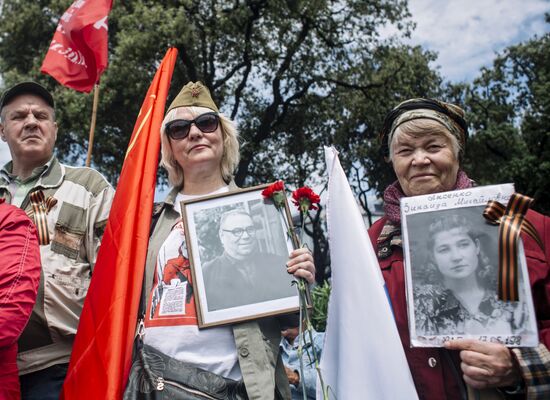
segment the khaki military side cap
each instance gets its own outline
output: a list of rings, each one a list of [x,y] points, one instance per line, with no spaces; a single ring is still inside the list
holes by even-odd
[[[218,108],[212,99],[208,88],[199,81],[195,82],[190,82],[185,85],[170,105],[167,111],[167,113],[175,108],[184,107],[190,107],[194,106],[201,107],[205,107],[215,111],[219,112]]]

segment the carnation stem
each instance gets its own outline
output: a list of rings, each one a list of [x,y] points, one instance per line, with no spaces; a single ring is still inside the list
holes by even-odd
[[[324,383],[319,363],[319,358],[314,345],[313,331],[307,307],[307,282],[302,277],[297,281],[297,285],[299,294],[300,311],[299,315],[300,319],[299,326],[299,335],[300,337],[298,349],[298,354],[300,362],[300,371],[301,377],[304,377],[303,368],[303,360],[302,356],[303,352],[303,346],[305,342],[304,333],[307,331],[313,355],[313,360],[322,390],[323,396],[323,400],[329,400],[328,390]],[[301,212],[301,225],[299,241],[300,248],[307,247],[303,240],[305,228],[305,217],[306,213]],[[301,378],[303,396],[303,400],[307,400],[305,382],[303,378]],[[305,331],[304,329],[303,322],[305,322]]]
[[[313,334],[313,330],[308,311],[307,281],[303,278],[295,278],[295,282],[298,290],[299,300],[299,331],[298,354],[300,365],[300,379],[302,387],[303,400],[307,400],[307,395],[304,377],[304,368],[303,355],[305,340],[305,330],[307,332],[313,353],[313,358],[316,371],[322,388],[323,400],[329,400],[328,387],[325,386],[320,367],[317,353],[314,345]],[[274,184],[261,193],[267,198],[271,198],[276,208],[281,214],[289,237],[293,242],[296,237],[295,230],[285,217],[284,196],[284,189],[282,185],[282,181],[278,181],[281,187],[273,192]],[[297,244],[299,248],[308,247],[304,244],[305,220],[312,203],[309,199],[302,200],[296,198],[296,203],[300,212],[301,224],[300,233]],[[319,203],[319,198],[316,194],[312,201],[315,203]],[[310,188],[303,187],[313,194]]]

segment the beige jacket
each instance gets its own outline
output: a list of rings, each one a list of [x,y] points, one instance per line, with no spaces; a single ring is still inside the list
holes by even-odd
[[[70,167],[59,163],[54,157],[50,164],[24,199],[21,207],[32,217],[31,193],[42,189],[46,198],[53,197],[58,201],[47,213],[47,221],[50,243],[40,246],[42,266],[40,285],[36,304],[28,324],[19,340],[18,368],[21,375],[41,370],[56,364],[68,363],[81,312],[95,262],[104,228],[107,221],[114,191],[102,175],[90,168]],[[0,197],[11,203],[11,194],[9,189],[11,165],[9,162],[0,173]]]

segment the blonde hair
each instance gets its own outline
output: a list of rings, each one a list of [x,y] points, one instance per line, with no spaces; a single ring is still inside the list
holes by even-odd
[[[234,122],[222,113],[218,113],[223,141],[223,152],[220,164],[220,169],[223,180],[228,184],[233,178],[233,174],[239,163],[240,157],[239,148],[240,148],[237,128]],[[165,131],[165,124],[179,118],[177,115],[178,108],[174,108],[167,113],[162,123],[160,134],[161,134],[161,166],[165,168],[168,173],[168,178],[171,185],[175,187],[182,188],[184,184],[184,170],[177,162],[174,157],[169,139]],[[187,109],[193,115],[199,115],[203,113],[205,108],[201,107],[182,107]]]
[[[417,119],[411,120],[400,125],[395,131],[391,138],[389,145],[389,161],[392,161],[393,151],[395,144],[399,138],[405,134],[416,138],[429,135],[436,135],[443,136],[449,140],[454,155],[457,160],[460,160],[463,149],[457,137],[450,132],[444,125],[434,120],[426,118],[421,118]]]

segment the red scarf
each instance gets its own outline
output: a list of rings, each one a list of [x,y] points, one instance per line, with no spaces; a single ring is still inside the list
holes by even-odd
[[[388,186],[384,192],[383,199],[384,197],[384,209],[386,217],[392,222],[397,225],[401,224],[400,203],[400,199],[407,196],[403,192],[401,187],[398,181],[396,181],[389,186]],[[460,170],[457,175],[457,179],[455,185],[451,190],[459,190],[469,188],[473,186],[473,181],[467,176],[465,172]]]

